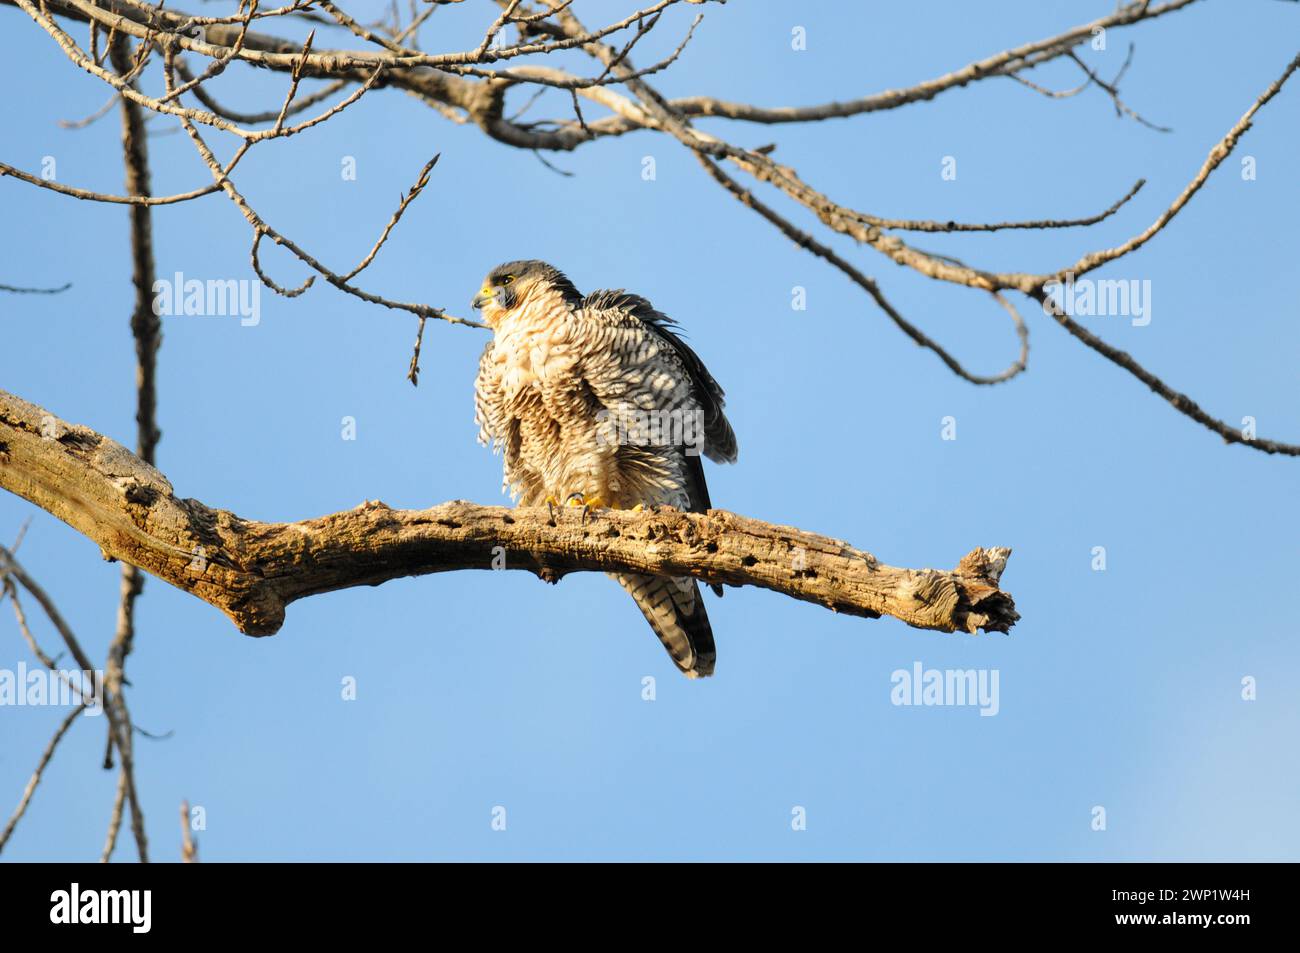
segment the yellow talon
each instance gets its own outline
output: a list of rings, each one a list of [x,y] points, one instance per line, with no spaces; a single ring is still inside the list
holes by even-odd
[[[636,513],[641,513],[644,509],[644,504],[640,503],[631,508],[631,512]]]

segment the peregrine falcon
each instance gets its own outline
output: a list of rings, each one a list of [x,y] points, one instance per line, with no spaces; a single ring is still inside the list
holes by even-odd
[[[673,330],[677,325],[641,297],[618,290],[582,294],[557,268],[535,259],[505,263],[490,271],[473,303],[494,333],[480,360],[475,393],[480,442],[504,453],[504,488],[521,506],[572,505],[637,509],[662,504],[701,513],[711,507],[700,453],[717,462],[735,462],[738,452],[735,434],[723,412],[724,392],[697,356]],[[620,573],[611,575],[633,598],[678,668],[691,678],[711,675],[716,653],[711,627],[695,580]]]

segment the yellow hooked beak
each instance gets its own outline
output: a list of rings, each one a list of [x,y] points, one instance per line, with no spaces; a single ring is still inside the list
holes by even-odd
[[[489,303],[495,301],[497,294],[500,289],[485,283],[479,291],[472,301],[472,308],[479,311]]]

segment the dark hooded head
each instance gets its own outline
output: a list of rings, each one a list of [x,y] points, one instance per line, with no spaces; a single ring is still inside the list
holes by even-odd
[[[539,260],[519,260],[502,264],[490,270],[472,303],[472,307],[483,311],[488,323],[493,324],[502,313],[508,312],[538,292],[557,291],[565,301],[576,302],[581,301],[581,295],[565,275],[555,267]]]

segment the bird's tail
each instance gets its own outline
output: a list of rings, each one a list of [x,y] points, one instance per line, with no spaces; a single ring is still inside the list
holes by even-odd
[[[610,574],[633,598],[678,668],[689,678],[705,677],[713,674],[716,652],[712,631],[699,589],[694,579],[687,577],[675,578],[633,574]]]

